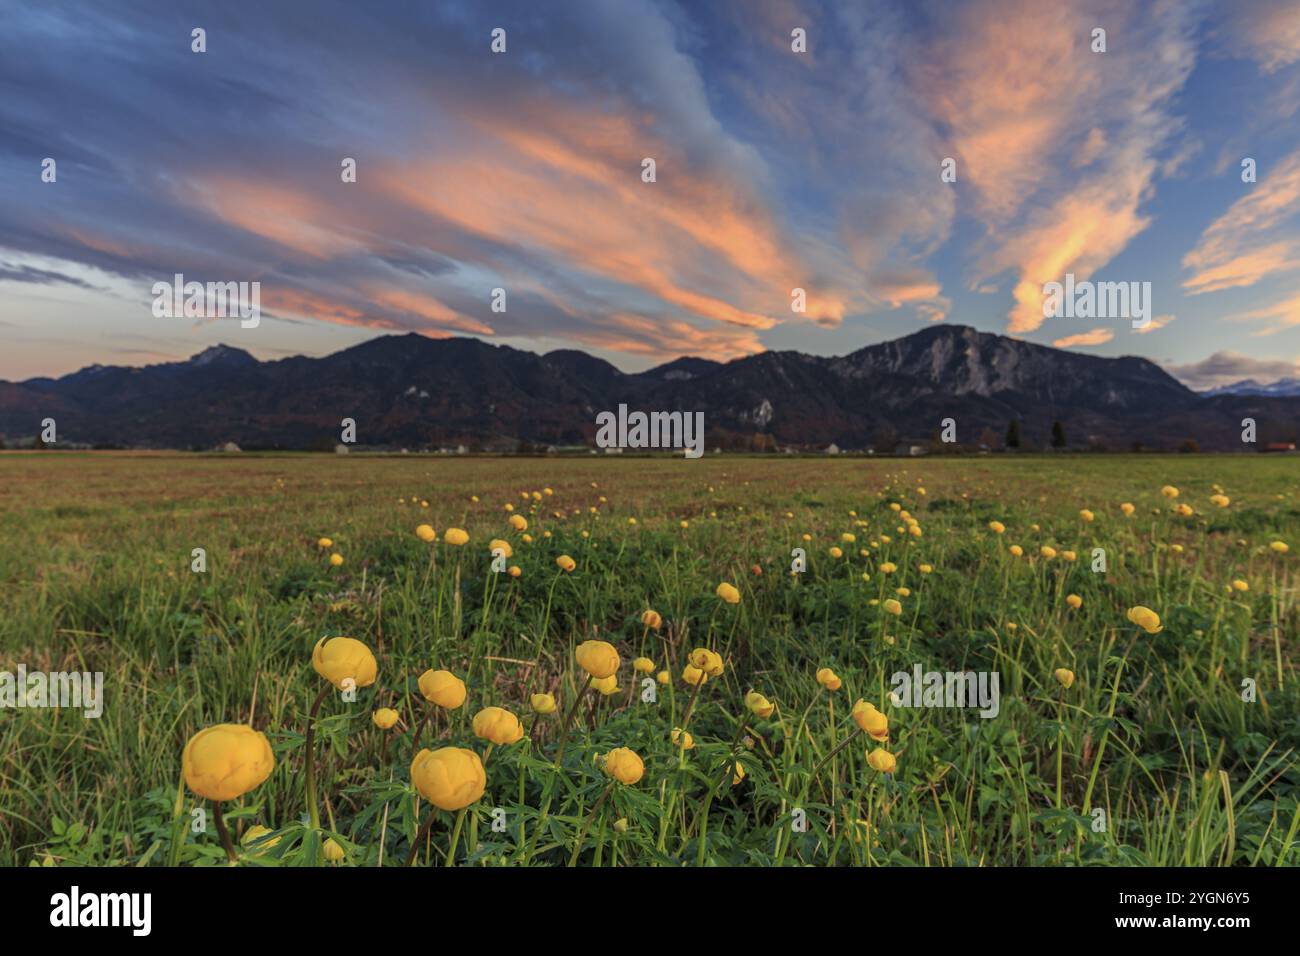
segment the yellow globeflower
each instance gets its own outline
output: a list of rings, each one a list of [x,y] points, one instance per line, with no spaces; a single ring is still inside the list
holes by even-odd
[[[576,563],[573,558],[566,554],[562,554],[556,558],[556,563],[564,572],[572,572],[576,567]]]
[[[1166,497],[1172,499],[1179,497],[1179,491],[1176,487],[1169,485],[1161,487],[1161,494]]]
[[[473,718],[472,728],[475,735],[499,746],[514,743],[523,737],[523,727],[516,715],[500,707],[490,706],[479,711]]]
[[[314,648],[312,656],[313,666],[317,673],[341,690],[361,688],[372,685],[378,676],[377,663],[371,651],[363,642],[347,637],[321,638]]]
[[[734,765],[732,780],[732,785],[737,786],[740,784],[746,775],[745,769],[741,763],[738,760]]]
[[[1056,557],[1057,553],[1053,547],[1044,545],[1040,549],[1040,554],[1046,559],[1051,559]]]
[[[928,564],[920,564],[917,569],[923,574],[928,574],[932,573],[933,569],[932,565]]]
[[[467,695],[466,687],[463,681],[448,671],[428,669],[418,677],[418,687],[423,697],[429,702],[446,709],[457,709],[464,703]]]
[[[683,750],[689,750],[694,748],[695,744],[691,734],[678,728],[673,728],[671,732],[671,740],[674,745],[679,747]]]
[[[1276,553],[1281,554],[1286,554],[1289,550],[1289,546],[1283,541],[1278,540],[1270,543],[1269,548]]]
[[[330,555],[329,560],[330,565],[334,567],[342,566],[344,562],[343,556],[339,553],[335,552]]]
[[[333,545],[333,540],[327,537],[322,537],[318,539],[318,547],[322,549],[330,549]]]
[[[592,678],[591,683],[591,688],[604,696],[610,696],[619,690],[617,674],[602,678]]]
[[[1082,509],[1079,513],[1081,519],[1085,522],[1092,522],[1095,517],[1094,513],[1088,509]]]
[[[503,557],[508,558],[513,557],[513,549],[510,543],[503,539],[492,539],[489,544],[489,552],[495,556],[500,552]]]
[[[816,678],[818,683],[830,691],[834,692],[839,690],[842,684],[841,680],[830,667],[820,668],[816,673]]]
[[[897,616],[902,614],[902,604],[896,599],[890,598],[883,601],[882,608],[888,613]]]
[[[721,655],[705,648],[695,648],[690,655],[691,664],[702,670],[710,677],[716,677],[722,674],[725,666]]]
[[[508,567],[508,574],[513,578],[518,578],[521,576],[522,572],[521,568],[515,564]]]
[[[879,569],[883,574],[891,574],[897,570],[897,566],[892,562],[884,562],[880,564]]]
[[[552,713],[558,708],[554,696],[548,693],[535,693],[530,696],[530,705],[535,712],[543,715]]]
[[[1075,680],[1075,674],[1070,670],[1066,668],[1059,668],[1054,671],[1054,678],[1061,684],[1063,688],[1068,689],[1072,686]]]
[[[342,861],[345,857],[345,852],[340,844],[330,837],[324,844],[323,851],[325,858],[328,862],[335,863]]]
[[[611,749],[604,757],[603,766],[606,773],[625,785],[634,785],[641,779],[644,773],[644,764],[641,758],[631,749],[624,747]]]
[[[483,794],[486,784],[485,772],[478,754],[469,749],[445,747],[437,750],[422,749],[413,759],[410,770],[412,783],[423,797],[435,806],[445,811],[458,811],[477,801]]]
[[[430,524],[419,524],[415,530],[417,537],[424,542],[429,543],[436,541],[437,537],[435,529]]]
[[[837,560],[843,556],[843,550],[837,546],[832,546],[829,550],[829,556]]]
[[[752,690],[745,695],[745,703],[747,707],[752,713],[761,718],[766,718],[771,716],[775,709],[775,705],[762,695]]]
[[[737,588],[728,583],[724,582],[719,584],[715,592],[717,596],[727,603],[732,604],[738,604],[740,601],[740,593]]]
[[[658,631],[662,624],[662,618],[657,612],[651,609],[646,609],[641,616],[641,621],[644,626]]]
[[[378,728],[386,730],[389,729],[395,725],[399,716],[396,710],[389,708],[382,708],[375,710],[372,714],[372,721]]]
[[[661,685],[667,685],[671,683],[671,673],[667,670],[660,670],[656,676],[656,681]]]
[[[1232,582],[1231,587],[1238,592],[1245,592],[1249,590],[1249,585],[1245,580],[1237,579]]]
[[[1005,525],[999,521],[993,520],[988,523],[988,528],[995,533],[1000,535],[1005,532]]]
[[[1135,511],[1135,506],[1130,503],[1126,502],[1120,505],[1122,513],[1127,517],[1132,516]]]
[[[187,743],[182,754],[182,768],[185,781],[190,790],[199,796],[216,801],[232,800],[256,788],[268,778],[276,763],[266,736],[248,725],[236,724],[219,724],[199,731]]]
[[[867,754],[867,762],[871,768],[883,773],[893,773],[896,768],[896,757],[889,751],[879,748]]]
[[[1074,562],[1078,555],[1072,550],[1063,550],[1059,553],[1061,557],[1068,562]]]
[[[1226,495],[1220,494],[1215,494],[1210,497],[1210,501],[1218,507],[1221,508],[1227,507],[1230,503],[1230,499]]]
[[[1073,609],[1077,609],[1081,607],[1082,603],[1082,598],[1076,594],[1069,594],[1066,598],[1067,605]]]
[[[644,657],[638,657],[633,662],[634,670],[638,673],[651,673],[656,669],[655,664],[651,659]]]
[[[444,534],[443,539],[445,543],[454,546],[463,546],[469,542],[469,534],[461,528],[449,528]]]
[[[575,657],[580,667],[597,680],[609,678],[616,673],[621,663],[617,650],[609,643],[597,640],[587,640],[578,645],[575,651]]]
[[[1018,557],[1023,556],[1024,553],[1022,548],[1018,545],[1014,545],[1010,546],[1009,551],[1013,556]]]
[[[692,664],[688,664],[683,668],[682,677],[683,681],[689,685],[694,686],[707,682],[707,674],[701,669]]]
[[[521,532],[526,531],[528,527],[528,523],[526,518],[520,514],[512,514],[509,519],[510,526],[515,530]]]
[[[852,718],[861,730],[879,742],[885,742],[888,738],[888,719],[886,715],[876,709],[874,705],[864,700],[858,700],[855,704],[851,713]]]
[[[1144,606],[1135,606],[1128,610],[1127,617],[1130,622],[1140,627],[1149,634],[1156,634],[1163,630],[1159,615],[1151,609]]]

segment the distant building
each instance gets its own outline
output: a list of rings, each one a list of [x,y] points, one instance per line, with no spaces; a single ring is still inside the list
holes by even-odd
[[[349,449],[347,445],[342,443],[338,443],[340,444],[336,444],[334,450],[336,454],[345,454],[349,453]]]
[[[215,450],[221,452],[228,452],[237,453],[243,451],[235,442],[227,442],[218,446],[217,446]]]
[[[830,443],[824,450],[825,454],[836,455],[840,454],[840,448],[834,443]]]
[[[1281,452],[1283,453],[1296,451],[1296,446],[1294,442],[1274,442],[1265,444],[1260,451],[1267,452]]]

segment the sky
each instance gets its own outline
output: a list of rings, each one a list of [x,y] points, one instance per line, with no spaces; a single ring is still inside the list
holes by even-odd
[[[774,348],[837,356],[944,321],[1101,356],[1147,356],[1196,389],[1300,374],[1300,0],[969,0],[680,0],[248,1],[0,2],[0,380],[64,374],[93,363],[139,365],[183,359],[220,342],[264,358],[326,354],[382,334],[466,335],[536,352],[578,347],[631,372],[690,354],[723,361]],[[1150,282],[1152,323],[1140,331],[1126,318],[1044,317],[1043,286],[1070,273],[1079,281]],[[180,272],[188,282],[260,282],[261,323],[245,329],[237,318],[156,317],[152,287]],[[792,289],[804,289],[804,311],[792,309]],[[355,160],[355,182],[344,182],[344,160]]]

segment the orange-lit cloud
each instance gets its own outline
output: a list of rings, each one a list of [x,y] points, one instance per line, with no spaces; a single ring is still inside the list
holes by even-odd
[[[1103,344],[1112,340],[1114,336],[1113,330],[1104,328],[1096,328],[1086,332],[1068,336],[1054,340],[1052,344],[1058,348],[1068,348],[1078,346],[1093,346]]]
[[[1183,267],[1194,271],[1182,284],[1190,295],[1252,285],[1269,276],[1300,267],[1300,242],[1280,234],[1280,227],[1300,213],[1300,149],[1278,164],[1274,170],[1262,173],[1259,183],[1241,185],[1247,192],[1205,230],[1196,246],[1183,258]]]

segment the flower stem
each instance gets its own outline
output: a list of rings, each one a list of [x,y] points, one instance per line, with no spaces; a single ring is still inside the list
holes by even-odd
[[[221,801],[213,801],[215,822],[218,833],[229,860],[232,865],[236,863],[237,859],[228,830],[224,821],[221,808]]]
[[[331,685],[327,684],[316,698],[309,712],[305,737],[305,786],[310,824],[313,829],[320,829],[320,818],[317,797],[315,774],[314,743],[314,723],[320,708],[329,692]]]
[[[599,811],[611,793],[615,785],[615,781],[611,781],[591,810],[579,834],[571,856],[568,862],[568,867],[575,867],[586,836]]]

